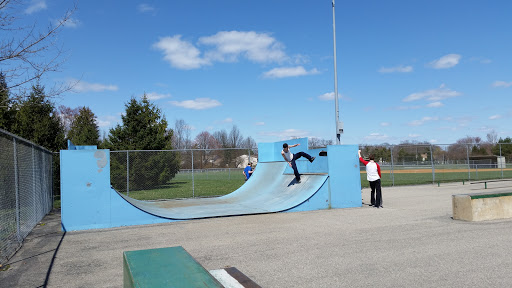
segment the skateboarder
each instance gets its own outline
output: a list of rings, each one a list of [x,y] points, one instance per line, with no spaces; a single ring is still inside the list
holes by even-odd
[[[283,149],[281,153],[284,159],[288,164],[294,170],[294,174],[297,182],[301,183],[300,175],[297,169],[296,163],[295,161],[301,157],[305,157],[306,158],[312,163],[315,159],[315,157],[310,156],[310,155],[302,151],[294,154],[289,149],[300,145],[301,144],[295,144],[290,146],[286,143],[283,144]]]

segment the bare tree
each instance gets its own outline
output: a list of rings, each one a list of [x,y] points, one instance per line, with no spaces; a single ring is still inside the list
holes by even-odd
[[[63,126],[65,136],[67,137],[69,131],[72,123],[75,118],[79,113],[79,108],[78,107],[73,109],[69,107],[62,105],[61,104],[58,108],[58,115]]]
[[[490,131],[486,136],[487,138],[487,142],[488,142],[492,144],[496,144],[498,141],[498,135],[496,131],[494,130]]]
[[[229,147],[228,140],[228,135],[226,130],[220,130],[222,131],[217,131],[213,133],[213,136],[216,140],[219,145],[223,148],[227,148]]]
[[[60,31],[71,18],[72,14],[76,9],[76,5],[69,10],[67,10],[62,18],[54,24],[50,23],[46,29],[40,31],[35,22],[30,26],[24,26],[20,22],[26,21],[22,18],[24,2],[19,0],[0,0],[0,64],[5,75],[8,85],[7,89],[15,94],[14,100],[21,100],[32,85],[40,80],[45,75],[50,72],[58,72],[64,61],[62,48],[58,46],[58,35]],[[71,89],[73,85],[65,84],[55,85],[55,86],[46,93],[48,97],[56,96]]]
[[[233,125],[233,126],[229,134],[228,142],[230,147],[233,148],[240,148],[242,144],[243,140],[243,137],[240,131],[236,125]]]
[[[322,148],[327,146],[328,145],[333,145],[333,141],[331,140],[327,140],[314,137],[308,139],[308,145],[310,149],[317,148]]]
[[[252,149],[257,148],[257,144],[253,138],[249,136],[243,142],[243,148],[245,148]]]
[[[218,148],[218,146],[217,142],[213,136],[208,132],[204,131],[202,132],[196,136],[194,143],[197,149],[205,149],[201,151],[200,150],[201,156],[201,168],[202,168],[208,164],[214,155],[211,150],[207,150],[209,149],[213,149]]]
[[[191,144],[190,134],[191,130],[190,126],[182,119],[178,119],[175,121],[175,125],[173,137],[172,142],[173,140],[173,144],[172,144],[174,149],[185,149],[190,148]]]

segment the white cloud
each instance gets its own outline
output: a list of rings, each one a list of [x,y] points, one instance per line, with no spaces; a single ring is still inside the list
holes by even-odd
[[[233,121],[233,119],[231,118],[227,118],[221,121],[223,123],[232,123]]]
[[[444,106],[444,104],[438,101],[436,102],[434,102],[427,104],[427,107],[432,108],[438,108]]]
[[[265,122],[256,122],[255,125],[258,126],[264,126],[265,124]]]
[[[237,61],[238,57],[243,57],[255,62],[263,63],[284,61],[287,57],[283,50],[284,46],[276,40],[276,39],[265,33],[259,33],[252,31],[222,31],[212,36],[202,37],[198,40],[200,44],[215,46],[215,49],[205,52],[206,58],[218,61],[227,62]]]
[[[25,11],[26,14],[30,14],[43,10],[47,9],[47,5],[45,0],[32,0],[29,5]]]
[[[147,93],[145,94],[148,99],[154,101],[154,100],[158,100],[166,98],[170,98],[171,96],[172,95],[168,93],[166,94],[162,94],[154,92],[150,92],[152,93]]]
[[[160,39],[157,43],[153,44],[153,47],[160,50],[164,53],[164,60],[168,61],[172,66],[179,69],[183,69],[187,70],[200,68],[202,66],[211,64],[209,61],[200,57],[200,51],[193,45],[189,42],[181,40],[181,35],[176,35],[172,37],[165,37]]]
[[[149,4],[145,3],[142,3],[137,6],[138,11],[142,13],[149,12],[154,12],[155,10],[155,8]]]
[[[417,138],[421,136],[420,134],[409,134],[408,137],[411,138]]]
[[[414,120],[408,123],[409,126],[419,126],[425,124],[426,122],[437,121],[440,119],[437,117],[424,117],[420,120]]]
[[[439,87],[441,88],[428,90],[426,91],[414,93],[409,95],[405,98],[402,101],[407,102],[419,100],[424,98],[428,100],[429,101],[437,101],[445,99],[462,95],[462,93],[447,88],[446,89],[444,84]]]
[[[197,69],[206,65],[210,65],[214,62],[233,62],[238,61],[241,57],[253,62],[262,63],[281,62],[290,58],[284,53],[284,46],[268,34],[251,31],[221,31],[212,36],[200,37],[196,45],[181,39],[181,35],[176,35],[161,38],[152,46],[164,54],[164,60],[168,61],[173,67],[180,69]],[[202,52],[198,47],[206,47]]]
[[[450,68],[456,66],[459,62],[462,56],[458,54],[449,54],[444,56],[429,63],[427,66],[436,69],[445,69]]]
[[[263,76],[265,78],[279,78],[294,77],[301,76],[318,74],[320,72],[315,68],[314,68],[308,71],[302,66],[299,66],[295,67],[287,67],[275,68],[271,70],[264,73]]]
[[[118,89],[117,85],[107,84],[108,85],[97,83],[90,83],[83,81],[71,80],[67,83],[71,83],[72,86],[76,81],[76,84],[74,84],[73,91],[78,93],[87,92],[94,92],[113,91],[117,91]]]
[[[364,142],[378,141],[383,142],[383,141],[387,141],[391,138],[388,135],[379,133],[371,133],[371,134],[366,136],[363,138]]]
[[[301,138],[309,136],[309,132],[304,130],[292,129],[285,129],[287,130],[280,131],[268,132],[264,132],[260,133],[260,135],[277,137],[281,140],[284,140],[294,138]]]
[[[387,127],[391,125],[391,123],[387,122],[384,122],[380,123],[380,126],[385,127]]]
[[[115,116],[104,116],[96,118],[96,123],[99,127],[100,128],[106,128],[114,126],[114,124],[118,123],[120,120],[120,118]]]
[[[187,109],[202,110],[212,108],[223,105],[218,101],[213,99],[205,98],[198,98],[194,100],[176,101],[172,101],[168,102],[175,106],[182,107]]]
[[[489,120],[494,120],[502,118],[502,116],[500,115],[493,115],[489,117]]]
[[[478,62],[482,64],[488,64],[492,63],[492,60],[487,58],[479,57],[471,57],[469,60],[472,62]]]
[[[506,88],[512,86],[512,82],[499,81],[495,81],[492,85],[494,87],[504,87]]]
[[[381,67],[378,71],[378,72],[383,73],[393,73],[397,72],[404,73],[409,73],[413,71],[413,67],[411,66],[405,66],[401,65],[399,66],[385,68],[387,67]]]
[[[414,106],[400,106],[389,108],[392,110],[404,111],[407,110],[413,110],[421,108],[423,106],[416,105]]]
[[[319,99],[323,101],[333,101],[335,98],[335,93],[333,92],[329,92],[318,96],[318,100]],[[346,96],[339,93],[338,96],[339,99],[343,99],[346,101],[351,101],[352,99]]]
[[[335,93],[333,92],[327,92],[329,93],[325,93],[317,97],[321,100],[327,101],[334,100],[335,96]]]

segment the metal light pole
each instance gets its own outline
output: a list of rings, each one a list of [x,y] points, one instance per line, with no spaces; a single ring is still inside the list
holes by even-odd
[[[338,94],[337,73],[336,51],[336,46],[335,13],[335,0],[332,0],[333,20],[333,33],[334,67],[334,82],[335,104],[335,111],[336,133],[336,144],[339,145],[340,143],[340,136],[343,132],[343,124],[339,119],[339,113]]]

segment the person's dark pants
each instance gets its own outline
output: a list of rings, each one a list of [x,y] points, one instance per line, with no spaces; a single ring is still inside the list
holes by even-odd
[[[379,179],[374,181],[369,181],[369,182],[371,189],[371,204],[375,206],[376,207],[382,206],[382,201],[381,184],[381,180]],[[376,198],[375,196],[376,193]]]
[[[312,157],[308,154],[304,152],[299,152],[294,154],[293,153],[293,158],[291,162],[292,168],[294,172],[295,177],[297,181],[300,181],[300,175],[297,168],[295,161],[300,158],[303,157],[304,157],[311,161]]]

